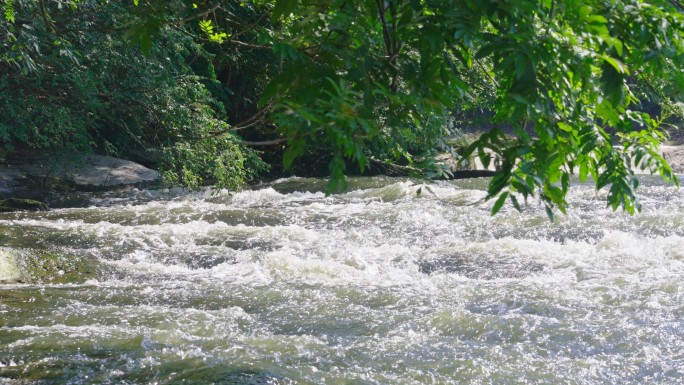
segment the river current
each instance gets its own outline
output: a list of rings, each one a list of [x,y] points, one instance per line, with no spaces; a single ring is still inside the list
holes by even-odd
[[[324,180],[289,178],[237,192],[138,191],[89,195],[81,208],[55,209],[49,212],[0,214],[0,274],[12,279],[0,284],[0,384],[587,384],[684,384],[684,193],[646,177],[639,190],[644,212],[634,217],[606,208],[605,192],[596,192],[592,186],[576,184],[571,187],[569,212],[549,222],[541,204],[531,199],[520,214],[508,205],[498,215],[490,216],[492,202],[483,202],[487,180],[478,179],[426,184],[405,179],[351,178],[349,192],[326,197]],[[42,258],[55,258],[48,275],[38,278],[29,275]]]

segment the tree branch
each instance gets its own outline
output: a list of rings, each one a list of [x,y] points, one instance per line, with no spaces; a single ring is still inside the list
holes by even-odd
[[[291,137],[279,138],[275,139],[262,141],[246,141],[242,140],[238,141],[238,143],[249,146],[267,146],[274,145],[286,142],[298,138],[295,136]]]
[[[213,12],[219,8],[220,7],[220,3],[219,3],[204,11],[181,20],[179,23],[185,23],[205,16]]]
[[[669,0],[671,4],[672,4],[677,8],[678,8],[680,12],[684,13],[684,6],[677,0]]]

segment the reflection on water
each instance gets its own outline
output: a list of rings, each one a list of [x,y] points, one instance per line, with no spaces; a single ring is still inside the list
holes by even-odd
[[[542,208],[532,200],[521,214],[506,206],[495,218],[489,215],[492,202],[483,202],[487,180],[466,180],[425,185],[405,179],[352,178],[348,193],[326,197],[324,180],[289,178],[241,192],[139,191],[93,195],[85,207],[38,213],[0,213],[0,315],[0,384],[609,384],[674,384],[684,382],[684,196],[677,190],[647,179],[640,190],[645,212],[634,218],[605,208],[605,194],[581,185],[571,187],[569,214],[549,223]]]

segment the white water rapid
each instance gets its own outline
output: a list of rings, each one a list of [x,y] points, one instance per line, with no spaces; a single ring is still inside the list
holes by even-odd
[[[0,384],[608,384],[684,384],[684,193],[645,177],[640,190],[644,211],[635,217],[606,209],[605,193],[577,184],[571,188],[569,213],[549,222],[542,207],[532,200],[521,213],[507,206],[496,217],[490,217],[491,202],[482,202],[487,180],[452,181],[423,185],[405,179],[371,178],[351,179],[348,193],[325,197],[323,180],[290,178],[237,193],[218,192],[141,191],[92,195],[82,208],[56,209],[48,212],[0,214],[0,288]]]

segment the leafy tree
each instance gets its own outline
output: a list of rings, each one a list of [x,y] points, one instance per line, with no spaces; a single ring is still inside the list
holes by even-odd
[[[327,149],[330,159],[331,191],[342,185],[349,160],[357,163],[363,171],[371,162],[415,163],[429,168],[433,154],[449,147],[442,139],[452,131],[463,111],[486,110],[493,128],[467,148],[486,163],[495,159],[498,170],[489,187],[488,196],[496,199],[494,213],[508,200],[517,208],[521,199],[539,195],[551,216],[555,208],[565,212],[570,176],[576,173],[583,182],[590,176],[599,188],[609,188],[608,202],[614,208],[621,207],[631,213],[639,209],[633,166],[659,174],[667,181],[679,183],[665,160],[658,154],[658,146],[666,137],[661,127],[667,115],[680,111],[684,83],[683,8],[677,0],[536,0],[382,0],[309,2],[296,0],[207,1],[159,0],[137,0],[115,3],[121,11],[102,25],[119,32],[152,58],[172,29],[209,52],[190,69],[204,79],[216,79],[210,73],[232,73],[231,67],[251,68],[253,81],[250,102],[237,108],[225,83],[204,86],[229,109],[228,115],[244,114],[246,124],[191,131],[203,138],[245,127],[258,128],[239,133],[259,140],[257,144],[288,144],[282,157],[287,166],[312,149]],[[31,71],[38,50],[30,42],[53,40],[63,46],[75,45],[76,37],[61,35],[55,27],[63,20],[44,12],[44,0],[4,0],[5,20],[0,29],[8,37],[2,51],[3,62]],[[105,7],[101,3],[58,0],[63,9],[78,12]],[[17,3],[34,19],[33,33],[22,30]],[[269,129],[276,128],[278,136],[268,138]],[[260,108],[253,102],[260,94]]]
[[[681,100],[684,87],[684,17],[678,2],[628,0],[624,1],[522,0],[492,1],[464,0],[452,1],[424,0],[299,2],[295,0],[277,0],[272,15],[286,27],[274,45],[285,65],[282,74],[272,82],[266,97],[275,100],[275,120],[289,142],[286,163],[300,153],[304,139],[325,135],[338,157],[353,157],[362,167],[366,161],[364,150],[370,138],[384,137],[403,148],[410,140],[440,135],[446,118],[455,106],[471,103],[472,94],[483,87],[468,72],[480,68],[496,91],[492,109],[495,128],[477,140],[468,150],[488,162],[492,152],[498,160],[497,172],[488,189],[489,198],[498,197],[494,212],[508,199],[519,208],[518,196],[526,199],[537,192],[551,216],[553,207],[565,212],[570,176],[576,172],[583,182],[590,175],[598,188],[609,187],[608,203],[615,209],[620,206],[631,213],[639,209],[636,193],[638,183],[631,165],[660,174],[665,180],[677,183],[677,179],[657,148],[665,136],[660,127],[663,119],[639,111],[638,93],[646,88],[659,95],[664,106]],[[330,165],[334,177],[340,174],[341,163],[336,160]],[[505,135],[501,127],[511,127],[515,136]]]
[[[0,22],[0,109],[0,145],[9,151],[18,146],[43,151],[77,150],[88,151],[93,149],[119,156],[129,156],[149,150],[143,158],[160,165],[168,183],[197,187],[206,179],[235,190],[248,178],[253,178],[265,166],[251,149],[242,145],[226,123],[226,110],[208,89],[221,85],[211,67],[212,54],[206,50],[202,38],[188,29],[168,26],[155,32],[153,45],[146,46],[139,35],[141,12],[133,3],[16,0],[4,2],[5,16]],[[178,18],[185,17],[181,10],[170,8],[166,11]],[[161,28],[161,19],[155,19]]]

